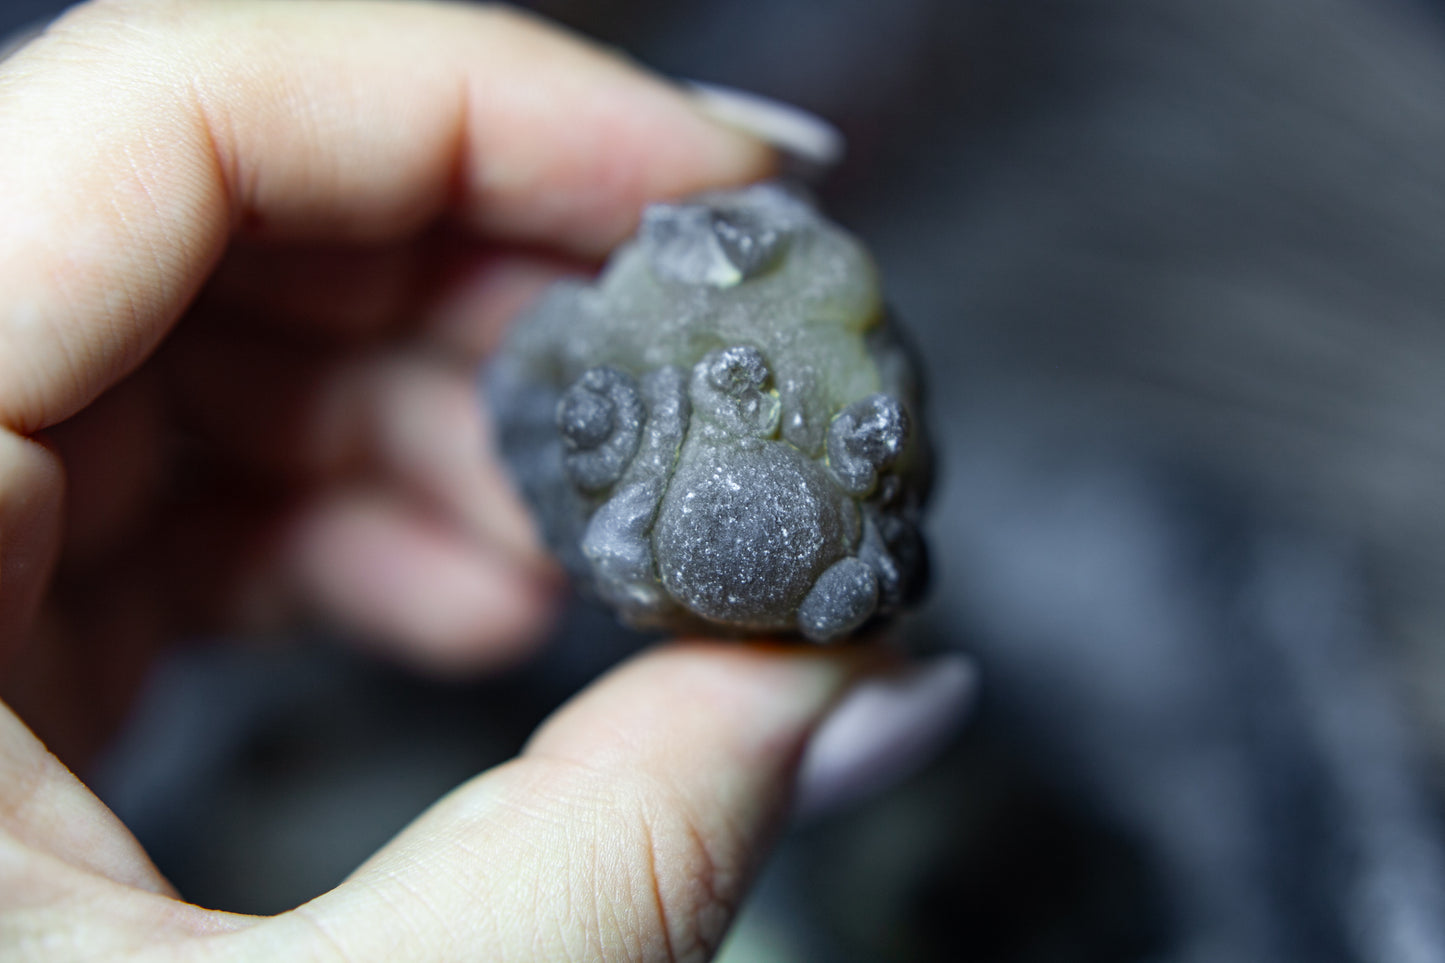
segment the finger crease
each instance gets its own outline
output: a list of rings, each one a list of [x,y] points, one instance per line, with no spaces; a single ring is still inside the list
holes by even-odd
[[[199,125],[199,131],[212,166],[213,181],[221,195],[227,213],[228,233],[233,233],[243,218],[242,206],[239,202],[236,187],[238,176],[231,154],[223,151],[216,131],[215,122],[206,97],[197,80],[193,75],[188,82],[192,109]]]
[[[296,916],[300,920],[319,937],[320,941],[334,953],[334,958],[341,963],[350,963],[352,958],[343,945],[329,930],[319,918],[305,905],[292,911]]]
[[[662,891],[655,836],[649,819],[643,819],[643,823],[648,857],[648,869],[655,910],[657,914],[667,960],[674,961],[678,960],[672,937],[672,928]]]

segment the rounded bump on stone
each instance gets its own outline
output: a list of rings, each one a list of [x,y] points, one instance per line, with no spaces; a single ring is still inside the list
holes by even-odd
[[[761,352],[752,346],[737,345],[707,353],[695,367],[691,388],[692,405],[710,421],[731,433],[742,436],[768,438],[777,433],[781,420],[781,402],[772,387],[772,372]]]
[[[587,370],[561,396],[556,405],[556,422],[564,447],[563,465],[568,477],[582,491],[590,494],[603,491],[618,481],[638,448],[646,413],[633,378],[614,368],[601,366]]]
[[[761,213],[741,208],[726,208],[694,203],[653,204],[643,214],[640,239],[653,274],[661,280],[680,284],[730,287],[767,273],[778,265],[786,248],[790,233],[784,225],[770,223]]]
[[[689,459],[685,457],[662,502],[652,538],[662,581],[679,603],[702,618],[759,631],[793,628],[796,609],[827,567],[851,550],[859,533],[858,511],[850,500],[838,494],[818,465],[784,442],[768,442],[754,448],[713,450],[695,442]]]
[[[894,463],[901,455],[906,447],[911,428],[906,410],[897,400],[886,394],[877,393],[850,404],[832,420],[827,437],[827,451],[830,470],[840,487],[854,496],[867,496],[877,484],[879,473]]]
[[[838,561],[823,573],[798,608],[798,627],[804,636],[815,642],[828,642],[850,634],[862,625],[878,608],[880,593],[877,576],[868,564],[855,557],[848,557]]]

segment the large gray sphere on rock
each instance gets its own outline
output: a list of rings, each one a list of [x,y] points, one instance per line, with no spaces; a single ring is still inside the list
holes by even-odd
[[[927,582],[926,552],[917,528],[932,472],[914,362],[882,305],[875,266],[861,245],[788,188],[766,184],[647,208],[638,236],[617,251],[595,283],[557,283],[516,324],[484,379],[502,451],[551,545],[581,585],[635,627],[726,634],[802,635],[817,642],[840,639],[916,601]]]

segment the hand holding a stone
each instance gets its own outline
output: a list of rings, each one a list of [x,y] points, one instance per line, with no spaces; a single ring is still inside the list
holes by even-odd
[[[764,144],[709,120],[688,96],[608,54],[512,12],[420,4],[114,3],[81,6],[0,64],[0,559],[0,694],[0,789],[0,955],[7,959],[698,959],[715,948],[790,803],[805,747],[840,695],[881,657],[695,642],[649,652],[605,676],[546,722],[520,757],[452,791],[335,890],[276,918],[244,917],[185,904],[121,825],[59,760],[80,767],[121,714],[137,681],[163,642],[187,633],[268,629],[321,616],[397,656],[435,670],[483,669],[523,658],[545,634],[558,582],[488,450],[473,375],[508,317],[545,282],[599,258],[632,231],[646,202],[764,177],[773,160]],[[967,682],[955,666],[910,705],[954,714]],[[927,721],[917,708],[893,730],[918,733]]]

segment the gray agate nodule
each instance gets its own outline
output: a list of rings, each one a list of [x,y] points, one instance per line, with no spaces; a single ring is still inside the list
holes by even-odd
[[[819,643],[840,639],[918,600],[927,580],[927,560],[918,525],[932,474],[915,363],[882,305],[875,267],[863,246],[796,194],[779,185],[765,184],[647,208],[638,235],[615,252],[596,283],[558,282],[516,324],[484,379],[501,447],[550,544],[577,580],[634,627],[733,634],[800,634]]]

